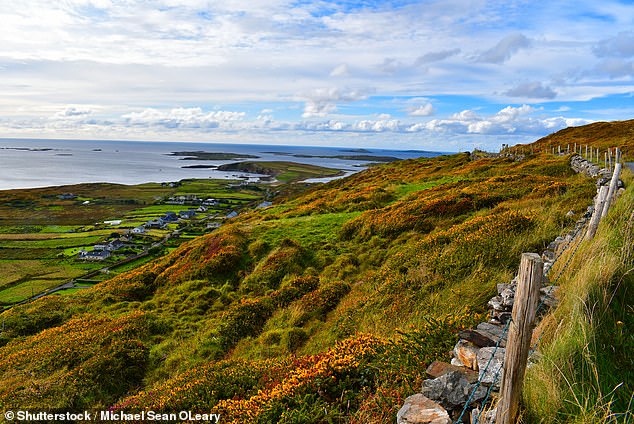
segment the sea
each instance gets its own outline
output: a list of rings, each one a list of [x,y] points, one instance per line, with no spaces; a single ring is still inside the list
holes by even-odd
[[[363,149],[359,148],[220,143],[88,140],[20,139],[0,138],[0,190],[43,187],[96,182],[105,182],[125,184],[137,184],[149,182],[171,182],[189,178],[240,179],[257,182],[262,175],[222,171],[208,167],[247,160],[264,161],[289,161],[316,165],[343,170],[346,176],[358,172],[375,162],[369,158],[347,159],[333,156],[384,156],[402,159],[437,156],[444,153],[416,150]],[[258,158],[222,160],[184,160],[182,156],[173,155],[174,152],[202,152],[239,154],[256,156]],[[310,182],[324,182],[333,178],[306,180]]]

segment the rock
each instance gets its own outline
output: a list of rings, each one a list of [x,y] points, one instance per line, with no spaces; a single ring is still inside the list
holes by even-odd
[[[431,379],[423,381],[421,393],[430,399],[438,402],[449,409],[453,409],[457,407],[465,404],[475,386],[474,384],[470,384],[464,375],[459,371],[452,371],[441,376],[435,379]],[[483,399],[486,395],[487,389],[480,385],[472,398],[473,403]]]
[[[495,424],[495,417],[497,412],[497,408],[481,413],[479,408],[475,407],[471,412],[470,422],[480,424]],[[480,415],[479,420],[477,419]]]
[[[504,325],[511,319],[512,313],[509,311],[491,311],[491,318],[489,322],[492,324],[497,325]]]
[[[449,415],[445,409],[437,403],[433,401],[421,394],[416,394],[405,399],[405,403],[397,414],[397,424],[452,424]]]
[[[462,367],[463,368],[468,369],[470,368],[466,368],[462,362],[458,358],[454,357],[453,357],[450,362],[451,365],[458,367]]]
[[[507,308],[505,308],[503,300],[501,296],[495,296],[488,301],[488,306],[497,311],[503,311]]]
[[[540,288],[540,303],[543,303],[543,305],[539,312],[545,311],[544,306],[551,308],[557,305],[558,301],[557,299],[559,291],[559,286],[551,286],[547,287]]]
[[[478,378],[478,372],[463,366],[458,366],[450,364],[440,361],[433,361],[426,370],[426,372],[429,376],[433,378],[437,378],[447,373],[456,371],[462,373],[470,384],[475,383]]]
[[[504,347],[506,346],[507,334],[504,330],[504,327],[490,323],[489,322],[479,323],[475,330],[482,335],[492,340],[496,343],[500,340],[499,346]]]
[[[574,210],[570,210],[566,213],[566,217],[573,217],[575,214]]]
[[[493,384],[495,388],[499,389],[503,376],[504,371],[503,367],[505,351],[505,348],[498,348],[496,352],[494,347],[481,348],[478,353],[477,358],[479,369],[479,378],[482,383],[490,385]]]
[[[486,335],[485,335],[480,332],[472,330],[464,330],[459,332],[459,337],[472,343],[478,347],[484,347],[495,346],[496,342],[492,339]]]
[[[466,367],[477,371],[477,357],[479,348],[470,342],[463,340],[459,340],[454,349],[454,356],[459,360],[462,365]]]
[[[544,260],[553,261],[555,257],[555,255],[554,251],[550,250],[545,250],[542,254],[542,259]]]
[[[503,292],[499,295],[502,299],[503,305],[507,308],[512,308],[514,301],[515,289],[510,287],[502,291]]]

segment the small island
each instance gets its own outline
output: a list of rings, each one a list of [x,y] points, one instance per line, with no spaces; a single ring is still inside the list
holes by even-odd
[[[178,151],[176,152],[172,152],[167,156],[181,156],[180,160],[201,160],[218,161],[225,160],[248,159],[256,159],[260,157],[248,154],[245,154],[216,152],[192,151]]]
[[[335,177],[344,175],[343,171],[337,169],[321,167],[314,165],[283,161],[245,161],[221,165],[216,168],[220,171],[234,171],[267,175],[273,177],[277,180],[284,183],[300,181],[311,178]]]

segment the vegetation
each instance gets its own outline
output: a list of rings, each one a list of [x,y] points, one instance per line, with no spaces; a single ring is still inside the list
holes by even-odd
[[[300,187],[281,188],[274,206],[241,214],[215,231],[178,245],[171,253],[68,296],[52,296],[5,311],[0,339],[0,409],[37,407],[75,409],[101,407],[124,411],[147,409],[168,412],[183,410],[220,412],[226,422],[247,423],[347,422],[352,423],[383,423],[392,421],[404,398],[419,390],[427,363],[446,358],[460,331],[486,318],[486,303],[499,283],[508,281],[515,271],[522,251],[539,251],[577,221],[596,192],[595,182],[571,172],[568,157],[539,153],[519,161],[506,157],[475,157],[465,154],[403,161],[377,166],[352,176],[298,192]],[[604,330],[624,329],[622,346],[629,347],[625,303],[613,315],[622,322]],[[622,242],[608,241],[615,252],[622,252],[628,237],[622,230]],[[540,406],[530,407],[525,417],[542,415]],[[617,221],[624,215],[613,212],[610,219]],[[597,352],[606,339],[598,338]]]
[[[542,355],[538,363],[529,369],[525,386],[526,409],[525,422],[586,423],[626,423],[634,420],[634,339],[631,332],[634,325],[634,189],[631,173],[627,173],[626,181],[628,188],[610,212],[594,238],[581,244],[561,278],[562,295],[560,306],[542,322],[543,340],[540,349]]]

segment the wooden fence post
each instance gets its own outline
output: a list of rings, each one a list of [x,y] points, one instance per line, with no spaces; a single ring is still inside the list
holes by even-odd
[[[533,326],[538,304],[543,277],[543,262],[539,254],[533,253],[523,253],[521,259],[509,333],[506,347],[503,378],[500,391],[500,399],[497,408],[495,424],[516,424],[522,385],[531,341]]]
[[[595,210],[590,220],[586,234],[584,239],[588,240],[593,238],[599,224],[604,206],[608,193],[608,186],[601,186],[594,206]]]
[[[615,166],[611,181],[609,187],[609,189],[601,215],[602,218],[606,216],[614,196],[615,196],[616,190],[618,183],[619,178],[622,167],[622,163],[617,163]]]

